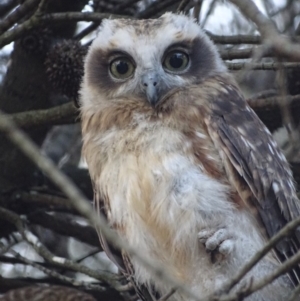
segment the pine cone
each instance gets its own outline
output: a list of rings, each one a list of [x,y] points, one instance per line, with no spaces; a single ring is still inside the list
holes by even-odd
[[[46,71],[48,78],[50,82],[56,90],[67,96],[71,98],[76,102],[78,99],[78,93],[80,86],[81,81],[83,74],[83,60],[87,52],[87,48],[82,46],[79,42],[70,40],[66,40],[57,44],[48,52],[47,57],[45,61]]]

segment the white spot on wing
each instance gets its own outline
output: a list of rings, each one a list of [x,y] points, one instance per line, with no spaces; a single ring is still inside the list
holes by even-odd
[[[208,137],[206,135],[202,134],[202,133],[197,131],[196,134],[196,136],[202,139],[206,139]]]
[[[278,193],[280,189],[278,183],[277,182],[273,182],[272,185],[273,191],[276,193]]]
[[[283,161],[285,162],[286,160],[285,156],[280,152],[279,154],[279,158]]]
[[[273,149],[271,145],[269,144],[271,143],[268,143],[268,147],[270,151],[272,154],[273,156],[275,154]]]
[[[237,129],[242,135],[246,135],[246,134],[245,130],[241,127],[237,127]]]

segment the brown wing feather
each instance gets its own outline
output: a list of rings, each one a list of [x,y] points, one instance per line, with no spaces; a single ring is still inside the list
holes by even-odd
[[[274,141],[272,136],[268,130],[249,106],[234,85],[226,85],[219,82],[220,86],[219,93],[211,103],[211,113],[210,118],[205,121],[209,132],[215,144],[226,157],[223,159],[230,161],[240,176],[247,184],[255,197],[255,204],[269,236],[271,237],[281,229],[287,222],[300,215],[300,204],[293,183],[292,174],[285,158]],[[300,242],[297,236],[300,234],[296,230],[294,235],[277,245],[277,251],[281,261],[292,255],[299,250]],[[294,279],[300,277],[294,274]]]

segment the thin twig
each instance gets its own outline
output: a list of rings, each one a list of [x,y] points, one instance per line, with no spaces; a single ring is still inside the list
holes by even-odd
[[[300,68],[300,63],[289,62],[287,63],[266,62],[258,63],[250,63],[246,62],[240,63],[233,63],[227,62],[226,64],[229,70],[240,70],[245,68],[249,68],[251,70],[277,70],[281,68],[288,69],[296,68]]]
[[[126,0],[128,1],[124,1],[115,8],[116,13],[117,12],[120,11],[125,8],[127,8],[140,1],[141,0]]]
[[[184,10],[186,6],[187,6],[190,1],[191,0],[182,0],[178,6],[176,11],[179,12],[185,11]]]
[[[4,2],[2,0],[2,3],[0,5],[0,17],[1,19],[5,17],[5,15],[9,13],[14,8],[19,5],[19,0],[8,0]]]
[[[156,1],[151,3],[145,10],[140,12],[135,15],[136,18],[147,18],[154,17],[158,15],[167,8],[181,1],[179,0],[159,0],[161,1]]]
[[[299,252],[294,255],[294,256],[287,260],[272,273],[264,278],[255,283],[251,285],[246,289],[241,291],[238,291],[234,293],[227,296],[222,296],[217,300],[220,301],[231,301],[242,300],[242,298],[246,297],[259,290],[263,288],[274,281],[274,280],[288,272],[290,270],[297,265],[300,261],[300,252]]]
[[[197,0],[194,6],[193,12],[193,16],[197,21],[199,24],[200,20],[200,15],[203,2],[203,0]]]
[[[38,16],[42,16],[45,12],[46,11],[49,0],[40,0],[40,2],[37,9],[35,13]]]
[[[261,42],[261,37],[258,35],[232,35],[228,36],[222,35],[216,35],[210,32],[207,32],[206,30],[206,34],[217,44],[231,44],[235,45],[248,44],[260,44]]]
[[[26,229],[24,223],[18,215],[11,211],[4,208],[0,207],[0,214],[2,218],[7,220],[7,221],[11,222],[16,226],[22,237],[37,253],[49,262],[59,267],[66,268],[89,276],[97,280],[106,282],[110,284],[111,286],[115,287],[117,286],[116,279],[107,273],[103,273],[101,274],[96,271],[90,269],[86,267],[68,259],[56,256],[49,251],[39,240],[34,234]]]
[[[218,0],[213,0],[210,4],[210,5],[204,18],[202,22],[201,20],[201,27],[204,28],[207,21],[210,16],[214,10]]]
[[[36,110],[17,113],[11,114],[10,117],[19,127],[24,128],[29,128],[39,126],[43,126],[63,124],[68,124],[74,122],[79,111],[74,106],[73,102],[68,102],[68,103],[47,109]]]
[[[266,50],[264,46],[260,46],[258,47],[251,47],[243,49],[224,49],[219,52],[223,60],[224,60],[245,59],[257,56],[258,54],[258,58],[274,56],[274,55],[270,50]]]
[[[74,208],[73,207],[68,199],[63,197],[48,194],[44,193],[39,193],[35,191],[31,192],[27,192],[19,191],[21,192],[16,192],[13,196],[13,198],[17,200],[21,200],[22,203],[27,204],[31,204],[38,207],[49,207],[54,209],[55,210],[63,209],[67,210],[71,210]]]
[[[244,16],[248,18],[255,23],[263,39],[264,45],[265,43],[267,47],[271,47],[278,55],[288,57],[296,61],[300,61],[300,52],[299,45],[291,43],[291,41],[285,36],[280,35],[273,22],[261,13],[257,7],[252,0],[229,0],[238,7]]]
[[[86,27],[80,32],[74,36],[74,40],[80,40],[89,34],[97,28],[100,24],[100,22],[95,22]]]
[[[291,148],[285,153],[287,160],[292,160],[295,154],[297,154],[300,148],[300,136],[299,132],[296,128],[291,112],[291,107],[289,106],[289,102],[286,96],[287,94],[287,82],[286,71],[280,61],[277,76],[277,83],[280,89],[279,90],[281,94],[281,98],[278,104],[280,108],[283,124],[287,131]]]
[[[249,105],[250,105],[251,102],[255,102],[256,101],[260,102],[262,100],[275,97],[277,96],[278,92],[276,89],[267,89],[269,90],[264,90],[260,92],[256,93],[247,99],[246,99]]]
[[[222,287],[221,292],[227,292],[231,290],[261,259],[280,241],[285,237],[289,236],[300,224],[300,217],[298,217],[298,218],[290,222],[281,229],[278,233],[273,236],[261,250],[257,252],[249,262],[229,281]],[[288,261],[286,261],[281,267],[287,262]]]
[[[16,23],[22,19],[29,11],[36,7],[40,1],[41,0],[28,0],[18,7],[10,14],[3,20],[0,23],[0,35],[10,28]]]
[[[21,24],[10,30],[3,33],[0,37],[0,48],[21,37],[25,33],[38,26],[45,24],[56,22],[72,21],[73,22],[85,21],[92,22],[99,22],[105,18],[124,18],[127,16],[120,15],[116,15],[103,13],[79,12],[67,12],[65,13],[57,13],[47,14],[42,16],[34,15],[29,19],[25,21]]]
[[[12,240],[14,241],[10,241],[5,244],[6,243],[0,242],[0,255],[2,255],[6,253],[14,246],[18,243],[22,241],[23,240]]]
[[[299,284],[292,293],[287,301],[299,301],[300,291],[300,284]]]
[[[74,279],[64,275],[62,275],[55,271],[47,268],[35,262],[24,257],[17,252],[13,250],[10,250],[10,253],[16,257],[16,258],[33,267],[52,277],[56,278],[66,283],[70,283],[74,286],[83,286],[90,289],[94,289],[102,291],[106,290],[105,289],[98,285],[94,285],[89,283],[77,280]]]
[[[9,15],[2,21],[0,23],[0,35],[10,28],[16,23],[22,19],[27,13],[35,7],[37,6],[37,4],[42,0],[28,0],[18,7]]]

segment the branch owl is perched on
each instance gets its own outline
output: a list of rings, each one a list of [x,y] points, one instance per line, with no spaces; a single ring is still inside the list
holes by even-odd
[[[246,103],[237,86],[221,60],[214,45],[201,30],[195,21],[185,16],[167,13],[158,19],[146,20],[104,20],[97,37],[90,48],[85,63],[85,73],[81,91],[82,126],[84,143],[83,150],[94,185],[96,206],[104,211],[111,226],[143,255],[167,266],[171,274],[178,280],[192,287],[199,296],[204,296],[219,288],[264,245],[268,236],[272,236],[289,221],[299,215],[300,209],[288,164],[274,142],[270,133]],[[102,240],[103,247],[125,273],[132,273],[138,288],[147,289],[149,299],[156,292],[161,296],[169,292],[171,288],[155,278],[135,259],[122,254],[122,262],[112,255],[112,249]],[[278,267],[279,262],[297,251],[299,243],[295,235],[278,245],[277,256],[270,254],[248,274],[258,281]],[[289,277],[282,277],[263,290],[250,296],[245,300],[285,300],[291,288]],[[169,300],[188,300],[177,291]],[[298,279],[294,272],[292,280]]]

